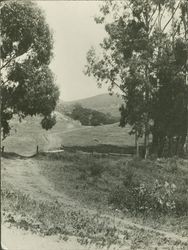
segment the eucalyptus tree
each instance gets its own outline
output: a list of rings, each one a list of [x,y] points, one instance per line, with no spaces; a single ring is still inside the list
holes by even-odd
[[[181,8],[181,20],[183,25],[183,29],[182,36],[183,34],[184,44],[183,49],[185,53],[184,54],[184,66],[185,80],[185,84],[187,92],[186,99],[187,100],[186,105],[186,124],[185,133],[183,138],[184,146],[184,151],[186,147],[186,151],[188,152],[188,1],[184,0],[183,1],[180,6]],[[179,35],[181,35],[180,33]]]
[[[53,74],[49,68],[49,64],[52,58],[53,41],[51,32],[45,19],[45,15],[37,5],[37,4],[30,1],[4,1],[0,3],[1,13],[1,63],[0,67],[1,75],[1,120],[3,136],[5,137],[10,131],[10,127],[9,122],[12,118],[14,114],[18,115],[20,119],[24,118],[29,115],[33,116],[38,114],[42,116],[44,120],[40,121],[44,129],[50,129],[55,123],[55,118],[52,113],[55,108],[59,95],[59,91],[54,82],[54,78]]]
[[[122,117],[121,124],[123,126],[128,123],[132,126],[132,132],[136,134],[136,138],[141,137],[144,133],[145,143],[145,158],[147,158],[149,151],[149,136],[152,132],[154,142],[159,141],[159,137],[163,139],[167,136],[163,128],[163,123],[167,120],[162,121],[158,119],[162,110],[159,110],[160,99],[163,94],[163,86],[167,81],[170,87],[171,78],[161,81],[164,73],[162,70],[166,63],[169,65],[170,72],[174,67],[179,74],[179,70],[177,65],[171,63],[173,55],[169,57],[169,53],[174,54],[174,45],[177,44],[175,33],[179,26],[179,19],[175,17],[179,14],[181,7],[181,1],[177,3],[173,0],[128,0],[119,2],[109,1],[101,7],[101,16],[95,19],[97,23],[104,23],[107,36],[100,45],[101,47],[101,52],[98,56],[93,48],[87,53],[87,59],[86,74],[93,75],[96,79],[99,86],[103,84],[108,84],[110,92],[118,91],[125,101],[125,106],[121,110]],[[178,80],[175,75],[172,78],[176,83],[181,80],[178,74]],[[166,95],[167,100],[173,96]]]
[[[164,149],[166,145],[168,155],[177,154],[182,154],[186,141],[186,137],[188,125],[187,113],[188,97],[188,88],[186,83],[187,67],[187,37],[186,25],[188,12],[187,1],[181,0],[179,1],[167,1],[168,12],[171,13],[170,17],[165,26],[169,29],[167,31],[168,39],[168,44],[160,49],[160,54],[158,55],[157,62],[158,91],[154,97],[153,116],[154,121],[153,134],[153,142],[154,148],[157,148],[159,155],[163,154]]]

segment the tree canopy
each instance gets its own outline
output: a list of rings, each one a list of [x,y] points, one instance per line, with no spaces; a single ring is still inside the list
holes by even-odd
[[[101,6],[100,12],[100,16],[95,18],[96,23],[103,23],[107,34],[103,41],[100,45],[101,49],[101,53],[97,55],[96,51],[92,48],[88,51],[87,58],[86,74],[95,77],[99,86],[103,84],[108,84],[110,93],[116,92],[116,89],[121,94],[125,104],[121,109],[121,120],[120,125],[124,126],[129,123],[132,127],[132,132],[136,134],[137,138],[144,135],[145,141],[145,157],[147,157],[149,152],[149,135],[152,134],[153,151],[159,155],[164,154],[166,146],[169,155],[172,150],[173,139],[177,142],[175,152],[182,152],[186,139],[188,124],[188,79],[187,75],[188,67],[188,40],[187,36],[188,18],[188,5],[187,1],[183,0],[177,2],[173,0],[128,0],[126,1],[108,1]]]
[[[97,126],[101,125],[112,124],[117,122],[117,119],[113,117],[109,114],[106,114],[102,112],[95,110],[87,108],[82,107],[80,104],[76,104],[71,112],[72,113],[65,113],[73,119],[76,120],[80,121],[82,125],[87,126]]]
[[[1,114],[2,130],[4,138],[9,133],[10,129],[9,122],[13,116],[15,114],[19,116],[20,120],[28,115],[40,115],[44,118],[41,122],[42,127],[49,130],[55,123],[55,118],[53,114],[59,95],[59,91],[54,82],[54,77],[49,67],[49,64],[52,58],[53,41],[52,34],[47,23],[46,24],[45,15],[35,2],[28,0],[26,1],[6,1],[0,3],[1,13],[1,35],[2,39],[1,46],[1,58],[2,62],[0,67],[1,73]]]

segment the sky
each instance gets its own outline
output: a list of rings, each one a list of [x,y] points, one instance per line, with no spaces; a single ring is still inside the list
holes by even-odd
[[[53,32],[54,42],[54,57],[50,65],[50,67],[55,74],[56,82],[60,89],[60,99],[67,101],[76,100],[108,92],[106,87],[99,89],[97,86],[96,80],[92,77],[85,76],[83,72],[86,62],[86,53],[92,46],[97,47],[105,36],[104,26],[95,23],[94,18],[99,11],[100,2],[96,1],[37,1],[38,5],[44,10],[46,16],[46,20]]]

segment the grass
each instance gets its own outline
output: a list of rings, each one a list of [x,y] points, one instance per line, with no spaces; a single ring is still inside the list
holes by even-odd
[[[85,127],[84,129],[70,132],[60,135],[62,139],[62,143],[63,145],[72,146],[95,146],[99,144],[104,144],[120,146],[133,146],[135,142],[134,140],[134,136],[129,135],[130,128],[128,126],[124,128],[119,127],[118,123],[115,124],[99,126],[95,127]]]
[[[51,149],[55,149],[60,148],[61,145],[75,147],[87,147],[91,146],[95,151],[99,148],[106,151],[106,148],[110,149],[117,151],[121,153],[128,146],[134,146],[134,136],[129,135],[130,127],[121,128],[116,124],[99,126],[95,127],[89,127],[81,126],[79,123],[64,115],[59,114],[56,125],[49,131],[42,130],[40,123],[41,119],[40,117],[28,117],[20,123],[16,117],[11,123],[12,128],[11,133],[2,143],[5,147],[5,152],[14,152],[21,155],[31,155],[35,153],[37,145],[38,145],[41,152]]]
[[[173,184],[177,187],[173,197],[176,200],[177,212],[173,215],[174,219],[178,217],[177,221],[179,221],[179,218],[187,215],[188,201],[187,191],[188,189],[188,171],[185,167],[188,161],[179,160],[175,160],[177,165],[177,169],[172,168],[171,160],[166,159],[153,161],[154,160],[145,160],[126,158],[112,158],[105,156],[84,155],[77,153],[61,153],[53,155],[46,155],[40,163],[40,167],[44,176],[46,176],[50,182],[54,184],[55,188],[60,192],[65,192],[70,197],[75,200],[79,200],[84,204],[92,208],[109,210],[109,197],[114,194],[117,188],[121,187],[125,187],[125,181],[131,178],[130,174],[133,174],[132,181],[135,185],[142,184],[146,185],[147,190],[152,190],[156,179],[163,186],[167,183]],[[167,217],[164,213],[161,217],[159,213],[158,219],[162,221],[166,217],[165,223],[169,220],[167,212]],[[125,210],[130,216],[135,215],[133,206],[131,209]],[[163,187],[161,196],[164,196],[165,192]],[[116,192],[115,197],[121,194]],[[180,224],[177,223],[177,230],[179,230],[178,225]],[[120,207],[115,205],[115,209]],[[125,197],[124,192],[122,195]]]
[[[57,200],[52,203],[48,202],[43,203],[32,199],[20,192],[12,192],[4,189],[2,193],[3,209],[4,220],[16,226],[25,230],[29,230],[35,233],[43,235],[59,235],[60,238],[67,241],[70,237],[75,236],[78,242],[87,246],[97,245],[98,247],[122,246],[126,246],[130,249],[136,249],[149,247],[149,249],[156,249],[156,246],[166,245],[176,245],[184,249],[187,245],[184,241],[184,243],[176,239],[169,239],[161,233],[157,232],[153,232],[128,225],[124,225],[119,222],[112,221],[109,217],[103,217],[98,213],[92,214],[85,211],[77,210],[67,209],[60,203]],[[151,248],[153,244],[155,247]]]
[[[58,115],[56,124],[51,130],[47,131],[43,129],[40,124],[41,120],[40,116],[32,117],[27,117],[20,123],[17,117],[11,120],[11,128],[10,134],[2,143],[5,147],[5,152],[13,152],[22,155],[31,155],[36,153],[36,148],[38,144],[39,150],[42,151],[48,150],[48,146],[57,148],[61,146],[61,141],[58,140],[58,134],[74,129],[80,129],[81,125],[77,122],[67,117],[62,115]]]
[[[19,185],[19,191],[14,184],[13,178],[8,186],[5,176],[2,183],[2,202],[3,220],[23,229],[44,235],[49,235],[58,234],[62,239],[66,240],[70,237],[75,236],[80,243],[88,246],[94,244],[102,247],[115,245],[122,246],[126,246],[130,249],[158,249],[162,246],[171,249],[174,245],[182,249],[186,249],[186,243],[165,233],[156,231],[156,229],[164,229],[168,232],[174,232],[184,236],[188,236],[188,230],[187,226],[188,218],[185,214],[160,214],[160,216],[155,218],[151,216],[140,213],[136,214],[130,209],[120,211],[119,207],[109,204],[109,197],[118,186],[121,187],[127,179],[131,179],[131,183],[146,183],[148,187],[152,187],[157,178],[162,183],[168,182],[173,183],[177,186],[177,196],[185,202],[187,198],[188,182],[188,177],[187,160],[175,159],[146,160],[134,159],[127,157],[114,157],[98,155],[85,155],[78,153],[62,152],[64,153],[48,154],[43,153],[32,159],[31,166],[29,164],[30,158],[26,168],[22,165],[23,170],[27,172],[27,177],[25,172],[23,178],[29,178],[31,185],[34,185],[33,175],[28,176],[29,165],[31,167],[35,164],[41,176],[45,177],[48,181],[50,185],[46,184],[46,188],[53,186],[54,192],[58,193],[59,199],[55,195],[51,197],[52,199],[45,198],[45,189],[40,195],[43,199],[36,198],[31,191],[29,194]],[[61,199],[61,195],[68,197],[74,204],[66,202],[68,200]],[[27,159],[19,159],[19,164],[23,161],[24,166]],[[130,220],[140,224],[139,227],[132,224]],[[155,225],[155,229],[152,230],[147,228],[148,224],[151,227]],[[6,164],[9,164],[10,159],[6,159]],[[16,155],[14,163],[16,164]]]

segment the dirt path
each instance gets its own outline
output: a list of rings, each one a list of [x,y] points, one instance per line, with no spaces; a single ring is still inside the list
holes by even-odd
[[[77,203],[68,197],[65,193],[56,191],[54,185],[45,178],[40,172],[40,166],[37,165],[37,161],[34,159],[24,159],[14,158],[12,159],[2,159],[2,187],[4,182],[12,186],[16,190],[23,190],[25,193],[38,200],[49,200],[51,201],[58,200],[65,204],[69,206],[73,206],[74,207],[78,205]]]
[[[7,249],[8,250],[86,250],[90,248],[88,248],[79,244],[75,238],[72,238],[67,241],[60,240],[57,236],[47,236],[43,237],[29,232],[14,228],[8,228],[8,226],[7,225],[3,225],[1,229],[2,235],[2,240],[3,244]],[[92,250],[97,250],[97,248],[92,247]]]
[[[44,236],[44,237],[34,234],[33,235],[30,231],[26,231],[12,227],[10,228],[7,224],[3,224],[1,227],[1,239],[4,247],[6,248],[3,250],[108,250],[131,250],[130,245],[125,245],[120,247],[112,245],[110,248],[104,247],[103,248],[99,248],[93,245],[82,245],[77,241],[75,237],[69,237],[67,241],[65,241],[59,237],[57,236]],[[172,246],[167,245],[157,246],[153,245],[143,249],[139,247],[139,250],[148,250],[155,249],[162,250],[179,249],[185,250],[186,248],[187,247],[182,248],[177,246],[170,245]]]
[[[40,172],[40,166],[37,165],[38,161],[34,159],[23,159],[16,158],[12,159],[2,159],[2,187],[5,182],[11,185],[15,189],[20,190],[24,190],[24,193],[31,195],[34,199],[41,200],[49,200],[53,201],[56,199],[65,204],[66,206],[76,208],[82,209],[82,205],[68,197],[65,193],[56,191],[52,183],[47,180]],[[29,233],[24,233],[23,231],[13,228],[9,229],[7,226],[3,225],[2,230],[2,235],[3,241],[8,248],[8,250],[44,250],[67,250],[82,250],[87,249],[79,245],[77,241],[73,240],[66,242],[58,242],[56,238],[50,236],[45,238]],[[167,238],[179,241],[184,243],[188,241],[187,237],[182,237],[171,232],[167,232],[160,230],[156,230],[150,227],[148,227],[138,224],[132,223],[131,220],[126,218],[122,219],[116,218],[116,222],[120,226],[124,228],[131,228],[132,231],[134,228],[141,229],[157,233]],[[115,218],[105,214],[100,217],[109,217],[113,222]],[[96,213],[96,211],[92,211],[86,210],[91,213]],[[22,248],[20,248],[20,242],[23,242]],[[95,248],[89,248],[92,250]],[[27,246],[23,245],[26,244],[27,242]]]

